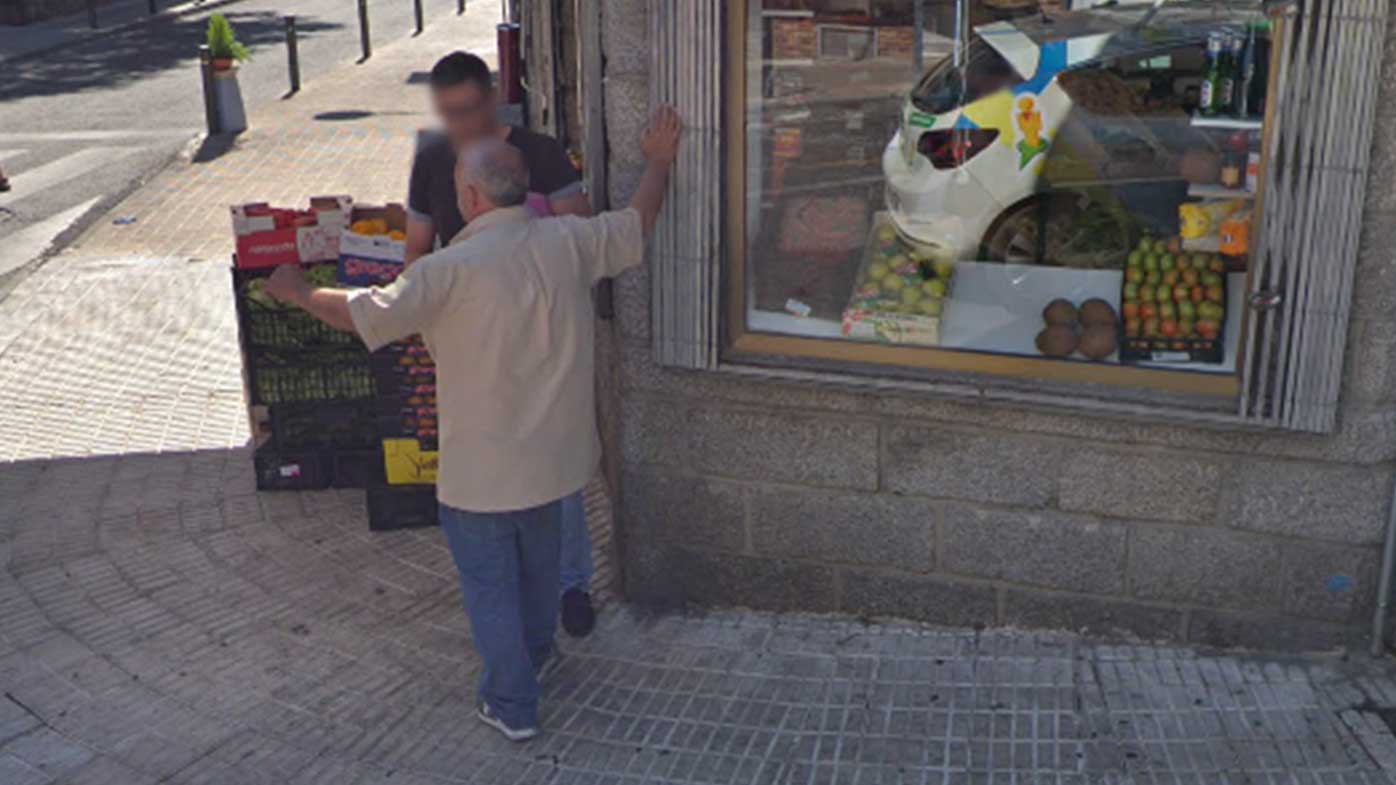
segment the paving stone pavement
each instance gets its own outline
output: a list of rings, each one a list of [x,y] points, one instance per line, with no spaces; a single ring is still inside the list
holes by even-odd
[[[489,47],[493,17],[473,12],[308,88],[291,101],[253,113],[253,129],[232,146],[204,145],[138,190],[68,250],[22,281],[0,310],[0,785],[483,783],[1382,783],[1396,774],[1396,747],[1381,710],[1396,706],[1396,682],[1385,664],[1334,658],[1282,659],[1096,643],[1061,634],[968,631],[746,613],[650,614],[612,601],[591,639],[565,642],[564,666],[544,685],[544,736],[525,746],[512,746],[472,720],[474,661],[448,552],[436,531],[368,533],[361,492],[258,493],[254,490],[228,275],[227,203],[252,198],[295,203],[314,193],[349,192],[366,201],[401,197],[414,129],[429,122],[408,79],[449,46]],[[610,527],[604,486],[594,483],[588,498],[603,559]]]

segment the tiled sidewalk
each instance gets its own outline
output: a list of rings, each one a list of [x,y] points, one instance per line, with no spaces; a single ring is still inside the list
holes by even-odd
[[[253,114],[253,130],[219,156],[208,150],[172,166],[126,200],[73,247],[23,282],[0,310],[0,783],[186,784],[671,783],[1381,783],[1396,773],[1396,749],[1377,709],[1396,706],[1392,672],[1374,663],[1207,656],[1181,649],[1101,646],[1063,635],[961,631],[738,613],[651,616],[613,605],[592,639],[566,643],[567,660],[545,691],[545,736],[527,746],[510,746],[471,719],[474,664],[447,551],[435,530],[369,534],[360,492],[257,494],[253,489],[228,273],[227,204],[249,198],[296,203],[316,193],[349,192],[365,202],[401,197],[415,129],[428,121],[410,77],[447,48],[491,45],[493,8],[482,9],[378,53],[370,63],[308,86],[300,97]],[[599,534],[610,529],[600,485],[588,502]]]

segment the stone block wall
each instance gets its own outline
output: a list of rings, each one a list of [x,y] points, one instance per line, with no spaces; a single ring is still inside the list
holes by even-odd
[[[1330,435],[1216,429],[895,393],[660,368],[650,360],[648,279],[642,270],[625,275],[616,285],[618,315],[609,335],[617,428],[606,452],[620,489],[619,533],[627,596],[640,603],[719,605],[906,618],[955,625],[1009,625],[1231,645],[1323,649],[1356,641],[1370,618],[1396,459],[1396,247],[1387,236],[1396,224],[1396,139],[1377,131],[1338,428]],[[643,63],[615,68],[629,54],[608,52],[607,110],[614,201],[627,198],[640,169],[634,154],[648,91]],[[607,0],[608,41],[635,45],[645,37],[644,2]],[[1395,25],[1388,34],[1377,129],[1396,117]]]

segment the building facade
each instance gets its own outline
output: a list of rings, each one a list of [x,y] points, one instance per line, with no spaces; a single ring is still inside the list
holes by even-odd
[[[1217,3],[1205,13],[1171,9],[1146,19],[1060,8],[1003,9],[1006,4],[785,2],[708,4],[605,0],[579,30],[597,29],[605,87],[589,91],[582,45],[583,101],[604,120],[604,164],[587,144],[613,205],[627,200],[642,168],[638,138],[651,105],[676,100],[690,125],[671,203],[646,269],[614,282],[614,319],[602,323],[598,383],[625,592],[634,602],[839,613],[972,626],[1007,625],[1224,645],[1325,649],[1361,640],[1374,609],[1396,449],[1396,143],[1381,131],[1395,112],[1396,32],[1382,2]],[[1230,104],[1208,106],[1230,70]],[[1047,12],[1078,27],[1044,29]]]

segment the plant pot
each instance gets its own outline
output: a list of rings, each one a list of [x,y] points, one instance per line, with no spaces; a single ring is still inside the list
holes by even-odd
[[[221,133],[238,133],[247,129],[246,116],[237,78],[236,68],[223,71],[215,71],[213,80],[214,96],[218,108]]]
[[[234,66],[234,59],[230,57],[226,58],[211,58],[211,65],[213,70],[221,72],[231,70]]]

